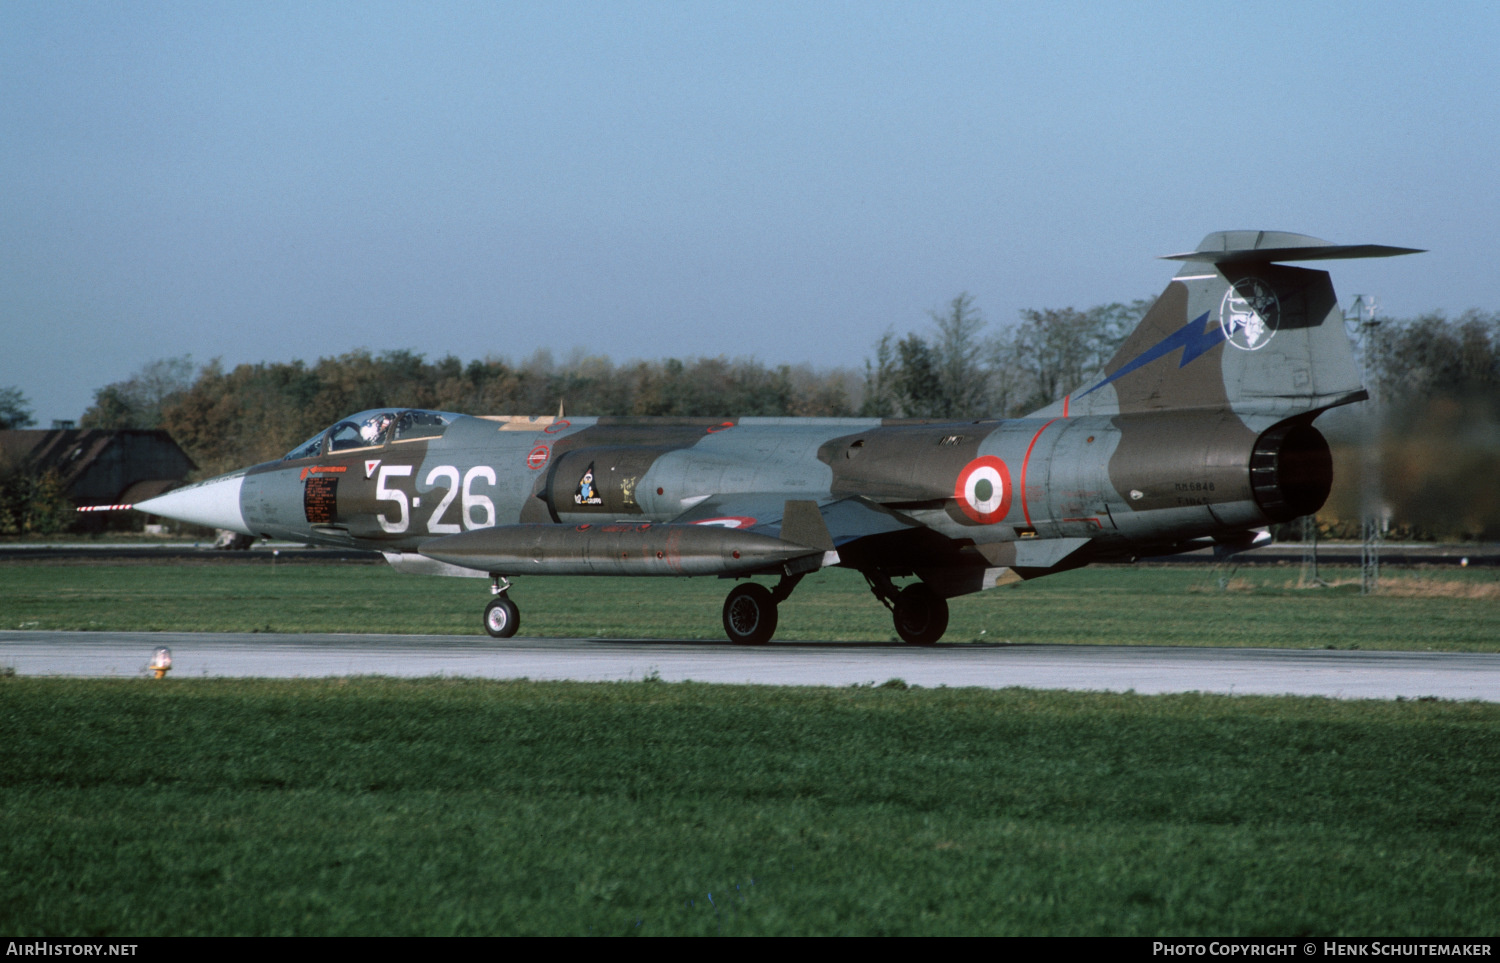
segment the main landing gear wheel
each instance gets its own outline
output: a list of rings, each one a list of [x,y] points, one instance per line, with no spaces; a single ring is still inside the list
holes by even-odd
[[[518,607],[506,595],[500,595],[490,601],[484,611],[483,621],[486,632],[493,638],[509,638],[515,635],[519,626]]]
[[[946,600],[936,595],[926,584],[918,582],[902,589],[896,597],[893,609],[894,626],[899,637],[908,644],[929,645],[936,643],[945,632],[949,621],[949,610]]]
[[[723,609],[723,623],[729,640],[738,644],[762,644],[768,642],[774,634],[778,623],[778,607],[771,591],[759,584],[749,583],[734,588],[727,597]]]

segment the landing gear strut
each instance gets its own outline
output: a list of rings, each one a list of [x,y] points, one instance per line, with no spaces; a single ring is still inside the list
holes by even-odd
[[[736,587],[728,594],[723,609],[723,625],[729,640],[737,644],[763,644],[769,641],[775,633],[778,622],[778,605],[787,598],[804,575],[800,574],[781,577],[774,591],[756,583],[748,583]]]
[[[509,638],[515,635],[519,627],[519,614],[517,606],[508,597],[509,581],[501,576],[494,576],[491,590],[494,597],[484,609],[483,623],[486,631],[492,638]]]
[[[917,582],[898,590],[886,575],[879,573],[865,573],[872,592],[891,612],[896,633],[906,643],[918,645],[932,645],[940,639],[948,627],[949,611],[946,600],[937,595],[926,583]]]

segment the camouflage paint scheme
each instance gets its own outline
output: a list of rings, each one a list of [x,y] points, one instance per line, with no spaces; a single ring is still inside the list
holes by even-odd
[[[1316,511],[1328,496],[1332,478],[1329,448],[1311,422],[1322,411],[1366,398],[1328,274],[1276,262],[1415,253],[1409,248],[1334,245],[1302,235],[1242,231],[1210,234],[1195,252],[1170,256],[1185,264],[1101,374],[1052,405],[1022,419],[951,422],[796,418],[672,419],[585,417],[481,417],[394,409],[353,415],[286,457],[143,502],[141,510],[266,537],[381,550],[400,571],[492,577],[495,597],[485,612],[485,628],[498,638],[514,634],[519,616],[508,595],[509,578],[534,574],[779,576],[775,591],[751,582],[732,590],[723,613],[726,632],[736,642],[764,642],[775,632],[776,608],[806,572],[837,564],[863,572],[907,642],[934,643],[947,626],[947,598],[1104,560],[1129,560],[1211,545],[1226,554],[1266,540],[1265,526]],[[919,580],[898,590],[893,579]]]

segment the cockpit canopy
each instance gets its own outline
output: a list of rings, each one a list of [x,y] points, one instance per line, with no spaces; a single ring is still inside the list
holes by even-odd
[[[370,409],[344,418],[287,453],[282,460],[294,460],[358,449],[380,447],[386,444],[441,436],[448,425],[461,416],[454,413],[415,409]]]

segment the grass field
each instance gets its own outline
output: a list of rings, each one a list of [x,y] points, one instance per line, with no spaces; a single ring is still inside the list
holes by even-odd
[[[1493,571],[1444,569],[1399,573],[1375,597],[1359,597],[1353,570],[1324,569],[1348,584],[1316,589],[1298,588],[1295,568],[1241,568],[1220,588],[1225,573],[1210,568],[1141,566],[1085,569],[953,600],[948,642],[1087,643],[1500,651],[1500,577]],[[0,567],[0,628],[193,631],[362,632],[477,634],[488,587],[483,580],[403,576],[382,565],[344,564],[311,565],[9,564]],[[521,607],[521,634],[560,637],[722,638],[720,607],[731,582],[713,579],[535,578],[517,580],[512,596]],[[855,573],[834,569],[809,576],[781,608],[780,639],[882,640],[894,637],[888,614]]]
[[[1495,935],[1500,893],[1500,705],[906,688],[803,689],[648,683],[585,684],[440,680],[70,680],[0,676],[0,931],[31,936],[191,934],[728,934]],[[1404,573],[1368,599],[1353,585],[1299,590],[1292,569],[1093,568],[953,601],[952,640],[1500,651],[1500,588],[1490,572]],[[484,581],[408,577],[371,565],[10,565],[0,566],[0,628],[476,633]],[[517,581],[523,634],[718,639],[722,580],[557,579]],[[829,571],[808,578],[782,610],[782,638],[886,639],[889,618],[856,576]]]
[[[754,934],[1495,935],[1500,860],[1500,705],[872,688],[817,690],[646,683],[589,684],[367,679],[292,682],[219,680],[117,681],[0,678],[0,931],[19,935],[284,934]]]

